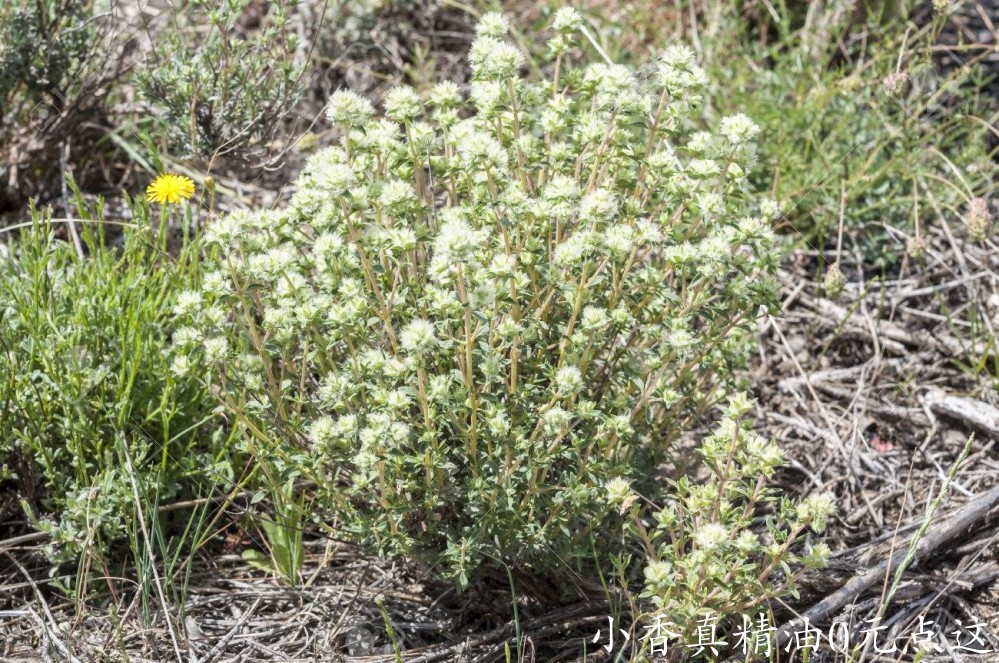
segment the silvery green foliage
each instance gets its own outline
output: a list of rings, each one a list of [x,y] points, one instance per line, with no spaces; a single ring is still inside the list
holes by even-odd
[[[158,132],[167,139],[171,148],[185,154],[214,158],[221,156],[244,161],[253,156],[274,136],[282,120],[297,102],[304,64],[298,53],[298,36],[288,20],[294,3],[283,0],[266,4],[261,28],[254,30],[241,29],[239,23],[249,10],[251,0],[192,0],[172,14],[172,27],[155,40],[145,66],[137,69],[136,86],[139,96],[159,111]]]
[[[767,217],[773,205],[756,203],[743,177],[757,127],[743,116],[724,119],[712,132],[688,132],[705,77],[687,48],[670,47],[640,80],[624,66],[599,62],[571,67],[569,53],[581,21],[573,10],[561,10],[555,20],[553,79],[536,84],[520,78],[525,56],[503,39],[507,22],[495,15],[484,17],[469,56],[474,75],[468,93],[446,81],[423,97],[405,86],[388,93],[380,118],[368,100],[340,91],[329,102],[328,117],[344,134],[339,145],[315,155],[297,181],[292,201],[286,208],[225,216],[208,228],[207,240],[217,248],[202,291],[184,296],[177,312],[191,324],[177,336],[176,371],[205,367],[269,476],[299,474],[314,481],[338,528],[385,552],[441,560],[460,579],[486,556],[553,564],[590,554],[593,539],[619,512],[606,486],[644,477],[655,496],[654,463],[668,455],[678,432],[689,430],[732,384],[732,369],[744,360],[761,306],[771,302],[772,240]]]

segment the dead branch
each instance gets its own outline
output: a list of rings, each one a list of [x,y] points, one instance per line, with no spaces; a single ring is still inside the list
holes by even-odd
[[[843,587],[815,605],[799,618],[786,623],[778,630],[777,639],[780,645],[787,645],[794,633],[803,629],[806,622],[811,623],[821,622],[844,607],[855,598],[886,577],[894,573],[901,564],[905,556],[901,553],[910,545],[911,535],[895,544],[896,553],[861,574],[850,579]],[[955,510],[949,517],[930,527],[917,545],[917,554],[912,566],[933,555],[935,551],[965,533],[975,524],[984,521],[999,504],[999,485]]]

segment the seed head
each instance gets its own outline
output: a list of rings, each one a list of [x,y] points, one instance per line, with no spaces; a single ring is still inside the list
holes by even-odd
[[[842,291],[846,283],[846,278],[841,269],[838,260],[829,266],[826,272],[823,284],[824,288],[828,294],[834,297],[838,296]]]
[[[911,237],[907,240],[906,247],[907,254],[914,260],[922,260],[925,256],[927,248],[927,242],[924,236],[918,234]]]
[[[906,71],[896,71],[885,77],[882,82],[883,87],[886,93],[891,96],[895,96],[901,93],[904,89],[909,80],[909,73]]]
[[[989,237],[992,227],[992,219],[989,207],[988,200],[982,197],[976,197],[971,200],[966,218],[966,223],[969,235],[973,240],[981,242]]]

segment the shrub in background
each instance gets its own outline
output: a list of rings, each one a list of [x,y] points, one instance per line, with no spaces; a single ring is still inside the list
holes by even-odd
[[[467,47],[473,25],[471,15],[481,3],[466,5],[435,0],[312,0],[300,4],[299,10],[309,25],[318,25],[314,40],[314,54],[318,73],[322,72],[326,82],[339,87],[345,84],[355,90],[373,93],[388,81],[409,80],[412,84],[433,86],[433,72],[461,70],[461,74],[450,78],[463,78],[467,73],[462,56]]]
[[[745,113],[761,126],[759,163],[749,178],[756,189],[781,201],[782,219],[779,230],[817,251],[836,247],[842,210],[846,250],[858,243],[868,260],[889,264],[906,247],[918,258],[928,229],[946,219],[953,231],[974,218],[972,200],[992,194],[997,174],[993,133],[996,105],[982,84],[989,74],[982,62],[992,51],[991,46],[965,43],[970,33],[961,12],[975,14],[973,7],[958,3],[893,2],[885,0],[769,3],[698,0],[671,26],[663,13],[631,3],[628,11],[603,10],[599,18],[632,40],[650,24],[663,23],[661,31],[684,35],[695,44],[713,82],[704,93],[705,117],[722,117],[737,111]],[[940,49],[944,39],[959,43],[950,53]],[[613,53],[617,42],[604,44]]]
[[[125,538],[136,521],[135,489],[139,490],[146,518],[152,518],[158,503],[201,496],[211,489],[209,473],[224,456],[225,440],[218,426],[213,425],[215,402],[200,384],[173,375],[164,349],[168,344],[174,298],[193,283],[196,266],[189,253],[175,260],[163,254],[146,228],[128,229],[121,249],[106,247],[100,210],[92,220],[83,208],[82,242],[89,255],[80,256],[71,244],[53,239],[53,225],[40,214],[0,261],[0,443],[0,471],[4,485],[13,488],[54,539],[56,555],[76,560],[82,552],[106,553],[110,545]],[[134,206],[135,218],[148,222],[148,209]]]
[[[176,312],[192,325],[175,336],[177,371],[199,371],[204,366],[274,488],[299,475],[316,483],[318,504],[335,520],[330,525],[388,554],[413,554],[438,563],[461,581],[485,557],[501,557],[536,566],[584,557],[618,510],[607,489],[616,480],[638,479],[654,495],[663,494],[654,467],[733,385],[733,368],[744,362],[760,307],[772,303],[774,261],[769,223],[777,207],[750,195],[745,180],[757,127],[743,115],[727,116],[711,131],[685,131],[707,80],[688,48],[671,46],[654,62],[654,76],[642,85],[626,67],[604,62],[577,66],[568,55],[581,17],[569,9],[557,12],[550,50],[555,61],[552,78],[535,84],[520,78],[524,55],[502,39],[507,23],[496,14],[483,18],[469,56],[474,76],[468,101],[453,82],[440,83],[425,100],[405,86],[389,92],[380,119],[369,102],[347,91],[333,94],[327,116],[344,134],[340,145],[313,156],[287,208],[226,216],[207,228],[207,240],[216,247],[201,290],[182,295]]]
[[[159,27],[160,32],[136,77],[138,91],[145,101],[163,113],[159,131],[169,139],[169,149],[181,155],[206,158],[226,156],[237,159],[245,159],[261,153],[299,97],[304,58],[299,48],[298,36],[289,23],[289,1],[269,3],[265,15],[257,17],[260,26],[252,29],[244,23],[251,10],[251,0],[189,0],[172,12],[170,25]]]
[[[305,3],[304,11],[309,18],[318,22],[320,17],[325,16],[322,30],[317,34],[316,43],[320,56],[333,60],[345,55],[361,58],[369,57],[377,52],[380,44],[387,39],[392,41],[402,39],[412,32],[412,25],[405,18],[430,7],[430,3],[425,0],[331,0],[333,1]]]
[[[80,128],[85,123],[97,123],[104,118],[104,100],[110,88],[123,74],[124,64],[119,56],[123,44],[114,17],[117,6],[113,1],[100,8],[90,0],[7,0],[0,4],[0,211],[15,207],[47,186],[58,190],[60,172],[51,165],[59,162],[64,141],[85,142],[87,132]]]

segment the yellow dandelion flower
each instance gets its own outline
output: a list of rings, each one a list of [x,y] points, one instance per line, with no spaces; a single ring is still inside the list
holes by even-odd
[[[190,178],[170,173],[160,174],[147,188],[146,195],[148,202],[178,204],[183,200],[189,199],[195,193],[195,184]]]

